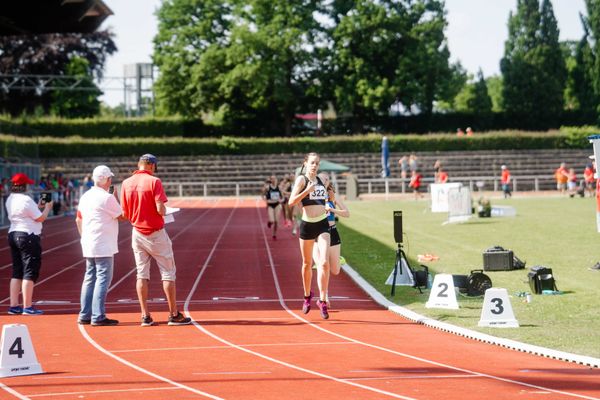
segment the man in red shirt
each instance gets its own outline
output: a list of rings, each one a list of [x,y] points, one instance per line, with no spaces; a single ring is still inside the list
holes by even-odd
[[[169,309],[168,325],[186,325],[191,323],[191,319],[186,317],[178,311],[176,303],[176,269],[171,241],[164,228],[165,205],[167,198],[160,179],[154,176],[157,170],[157,158],[151,154],[146,154],[140,157],[138,164],[138,170],[134,172],[132,176],[123,181],[121,189],[121,204],[124,215],[133,225],[132,234],[132,245],[137,267],[137,277],[136,288],[142,312],[142,326],[151,326],[155,324],[148,309],[147,302],[151,260],[153,257],[158,264]]]
[[[502,165],[501,168],[502,173],[501,176],[501,186],[504,194],[504,198],[506,198],[511,197],[511,193],[510,186],[511,176],[510,172],[506,166],[507,165]]]

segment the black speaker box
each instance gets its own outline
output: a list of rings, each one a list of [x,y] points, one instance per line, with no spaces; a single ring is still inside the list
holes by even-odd
[[[403,237],[402,216],[402,211],[393,211],[394,234],[394,238],[396,243],[402,243],[403,241]]]
[[[501,251],[487,251],[483,253],[483,267],[484,271],[505,271],[514,269],[513,265],[514,257],[512,250],[505,250]]]

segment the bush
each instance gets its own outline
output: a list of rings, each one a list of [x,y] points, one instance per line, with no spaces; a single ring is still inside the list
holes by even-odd
[[[10,135],[0,135],[0,142],[5,149],[11,146],[19,145],[23,148],[39,146],[39,157],[44,158],[67,157],[118,156],[133,156],[145,151],[168,156],[187,155],[260,154],[303,153],[314,151],[325,153],[380,153],[382,135],[378,134],[361,135],[287,138],[245,138],[226,136],[218,138],[155,137],[85,138],[78,136],[60,138],[47,136],[39,137],[29,137]],[[390,151],[398,152],[417,151],[430,151],[540,149],[585,148],[590,147],[586,137],[599,129],[594,127],[565,128],[561,131],[537,132],[525,132],[513,131],[478,133],[471,137],[458,137],[452,134],[404,135],[388,135]]]

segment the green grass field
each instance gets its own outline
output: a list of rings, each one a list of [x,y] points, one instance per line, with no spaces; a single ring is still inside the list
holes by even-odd
[[[378,290],[394,302],[421,314],[456,325],[497,336],[586,356],[600,357],[600,273],[587,269],[600,260],[600,233],[596,232],[595,200],[591,198],[537,198],[492,199],[492,205],[511,205],[517,209],[517,217],[473,218],[467,223],[442,225],[447,219],[447,213],[431,213],[428,201],[400,200],[379,201],[371,200],[346,202],[352,214],[349,219],[341,218],[339,228],[342,239],[342,253],[350,264]],[[478,328],[483,299],[458,296],[459,310],[431,309],[424,308],[429,296],[429,289],[422,293],[410,287],[398,286],[394,297],[389,296],[391,287],[384,283],[393,268],[396,246],[393,235],[393,210],[403,210],[404,249],[412,266],[417,266],[417,254],[433,253],[441,258],[437,261],[425,263],[433,273],[468,274],[471,269],[483,269],[483,251],[491,246],[498,245],[511,250],[522,260],[528,262],[525,269],[509,271],[486,271],[494,287],[507,288],[516,318],[521,328]],[[530,292],[527,275],[529,268],[538,265],[552,268],[561,295],[533,295],[532,303],[526,303],[515,294],[525,291]]]

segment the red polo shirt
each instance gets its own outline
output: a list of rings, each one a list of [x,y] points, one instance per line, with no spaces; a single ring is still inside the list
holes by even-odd
[[[136,170],[132,176],[123,181],[121,189],[121,205],[125,215],[130,221],[136,230],[145,235],[148,235],[163,228],[164,224],[164,217],[157,212],[156,202],[159,201],[166,203],[168,199],[165,193],[160,179],[152,175],[149,171],[141,170]]]

